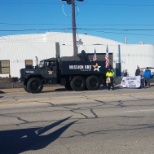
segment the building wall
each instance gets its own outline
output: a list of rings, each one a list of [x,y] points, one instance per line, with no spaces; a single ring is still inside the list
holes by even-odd
[[[12,36],[0,37],[0,60],[10,60],[10,66],[11,74],[10,72],[11,77],[20,77],[19,72],[21,68],[25,67],[25,60],[29,59],[33,60],[33,64],[36,65],[36,56],[40,62],[40,60],[48,58],[55,57],[55,43],[58,42],[60,43],[60,56],[73,56],[72,34],[68,33],[58,33],[55,32],[51,33],[40,34],[28,35],[16,35]],[[134,76],[134,72],[138,64],[141,67],[148,67],[146,66],[154,67],[154,45],[139,44],[133,45],[128,44],[124,44],[114,41],[107,39],[86,35],[77,35],[77,41],[81,39],[82,44],[78,45],[78,53],[84,50],[88,53],[94,53],[94,49],[96,49],[96,53],[106,53],[106,48],[108,44],[108,49],[109,53],[113,53],[113,67],[116,71],[116,64],[121,62],[121,70],[126,69],[128,70],[130,76]],[[9,76],[8,74],[0,74],[0,77]]]
[[[149,67],[154,67],[154,45],[140,44],[136,44],[138,45],[122,45],[121,48],[121,56],[122,70],[127,69],[129,73],[130,76],[134,76],[135,75],[135,71],[137,67],[137,65],[142,68]]]
[[[53,57],[54,55],[55,54],[51,51],[55,51],[55,47],[53,46],[49,43],[38,43],[34,42],[30,44],[31,43],[27,43],[21,42],[23,43],[3,43],[2,48],[1,46],[0,56],[1,54],[0,60],[4,60],[8,59],[10,60],[10,64],[11,76],[14,77],[19,77],[19,70],[24,67],[25,67],[25,60],[31,59],[32,61],[33,59],[33,64],[36,65],[36,58],[37,56],[39,60],[41,60],[45,58]],[[0,44],[2,44],[1,42]],[[3,76],[5,76],[4,74]],[[6,76],[8,76],[7,74]]]

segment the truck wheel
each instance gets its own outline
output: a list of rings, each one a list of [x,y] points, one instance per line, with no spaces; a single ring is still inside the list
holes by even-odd
[[[66,90],[72,90],[70,83],[70,81],[67,77],[65,80],[65,85],[64,85]]]
[[[24,90],[27,92],[29,92],[27,88],[27,85],[23,85]]]
[[[72,88],[69,82],[66,82],[65,85],[65,89],[68,90],[72,90]]]
[[[99,88],[100,86],[100,81],[98,77],[96,76],[89,76],[86,80],[86,86],[88,90],[95,90]]]
[[[72,89],[78,91],[86,89],[85,88],[85,79],[83,77],[79,76],[75,76],[72,80],[70,84]]]
[[[29,92],[34,93],[38,93],[42,91],[43,87],[43,83],[42,83],[41,79],[37,78],[32,78],[28,81],[27,86],[28,93]]]

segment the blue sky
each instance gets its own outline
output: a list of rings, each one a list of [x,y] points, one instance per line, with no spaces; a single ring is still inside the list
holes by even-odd
[[[78,2],[76,0],[76,17],[77,33],[82,34],[86,33],[90,35],[97,36],[113,40],[120,42],[124,42],[126,37],[129,44],[135,44],[141,42],[148,44],[154,44],[154,1],[152,0],[102,0],[84,0],[84,2]],[[63,32],[72,32],[71,28],[72,26],[71,9],[71,5],[67,5],[65,1],[63,4],[61,0],[0,0],[0,36],[12,35],[17,34],[27,34],[44,33],[48,31]]]

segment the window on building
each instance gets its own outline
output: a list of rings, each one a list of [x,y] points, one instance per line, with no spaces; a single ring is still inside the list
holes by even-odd
[[[25,60],[25,68],[32,68],[33,66],[33,60]]]
[[[25,68],[32,68],[33,66],[33,60],[29,59],[26,59],[25,62]]]
[[[0,74],[10,74],[10,61],[8,60],[0,60]]]

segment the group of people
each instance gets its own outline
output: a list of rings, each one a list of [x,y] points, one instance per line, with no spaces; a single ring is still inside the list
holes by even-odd
[[[150,86],[150,79],[152,75],[151,70],[147,67],[146,69],[145,67],[145,72],[143,68],[140,68],[138,65],[137,68],[135,72],[135,76],[141,76],[141,88],[151,87]],[[109,91],[110,89],[114,90],[114,73],[113,69],[109,67],[109,68],[106,73],[106,83]],[[126,68],[123,72],[123,76],[126,77],[128,76],[128,73]]]
[[[135,76],[141,76],[141,88],[150,87],[150,79],[152,75],[151,70],[147,67],[144,72],[144,69],[139,67],[138,65],[137,68],[135,72]]]
[[[149,67],[145,68],[145,72],[144,69],[139,67],[138,65],[137,68],[135,72],[135,76],[141,76],[141,88],[150,87],[150,79],[152,75],[151,70],[148,68]],[[126,68],[123,72],[123,77],[127,77],[128,75],[127,69]]]

